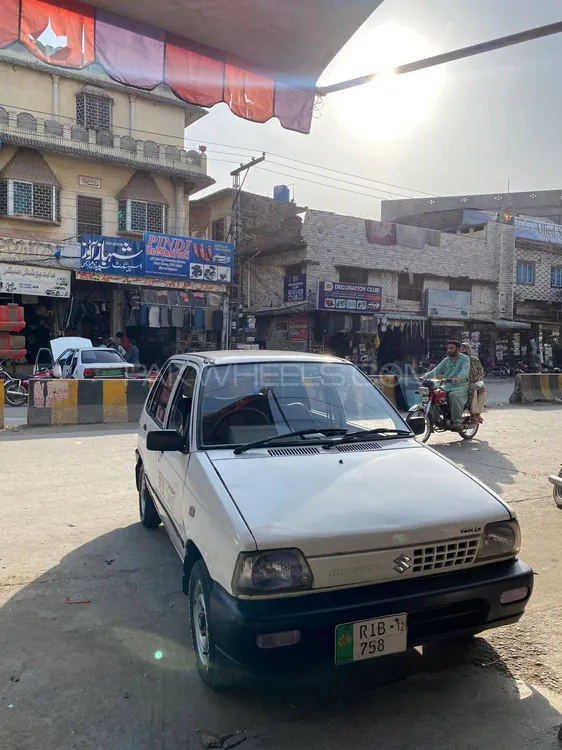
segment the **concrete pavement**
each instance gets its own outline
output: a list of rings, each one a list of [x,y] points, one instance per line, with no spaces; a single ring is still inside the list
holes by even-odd
[[[134,428],[102,427],[29,430],[0,436],[3,522],[0,526],[0,749],[7,750],[163,750],[240,747],[246,750],[353,750],[367,748],[474,749],[554,748],[562,715],[562,591],[559,583],[562,558],[562,513],[555,508],[546,476],[561,464],[559,429],[562,410],[552,405],[491,410],[476,442],[466,443],[445,433],[430,444],[499,491],[518,510],[523,530],[523,557],[537,570],[536,593],[525,618],[520,624],[488,634],[444,670],[442,655],[411,653],[347,668],[328,667],[249,683],[230,694],[214,694],[204,688],[196,674],[189,641],[186,599],[181,592],[181,564],[162,528],[149,532],[138,524],[134,483]]]

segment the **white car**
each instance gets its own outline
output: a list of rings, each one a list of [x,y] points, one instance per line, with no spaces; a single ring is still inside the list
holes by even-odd
[[[141,522],[150,529],[163,523],[183,563],[183,591],[188,595],[192,635],[198,671],[211,687],[227,684],[241,667],[262,668],[318,660],[340,665],[406,650],[411,647],[515,622],[523,613],[533,588],[533,571],[518,559],[521,532],[514,512],[488,488],[447,459],[417,441],[414,433],[376,387],[351,363],[335,358],[288,352],[222,351],[175,356],[166,363],[151,391],[140,419],[136,471]],[[425,426],[413,421],[412,427],[421,432]]]
[[[34,374],[46,369],[51,370],[54,378],[71,379],[124,378],[135,369],[134,365],[127,363],[120,353],[115,350],[104,347],[93,347],[91,340],[79,337],[61,337],[50,342],[50,350],[40,350],[38,353],[34,370]],[[47,353],[49,364],[44,367],[40,367],[39,362],[43,351]]]

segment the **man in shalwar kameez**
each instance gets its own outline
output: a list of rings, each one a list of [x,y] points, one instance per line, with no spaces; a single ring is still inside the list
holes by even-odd
[[[462,423],[462,415],[468,399],[470,363],[470,358],[460,352],[461,343],[457,341],[449,341],[447,345],[447,352],[448,356],[433,369],[424,376],[425,379],[441,378],[446,381],[443,385],[448,394],[449,406],[453,428],[458,430]]]

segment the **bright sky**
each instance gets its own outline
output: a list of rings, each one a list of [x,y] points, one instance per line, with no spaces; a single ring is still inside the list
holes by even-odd
[[[224,104],[215,106],[207,116],[186,130],[187,146],[208,145],[209,173],[218,181],[215,189],[232,185],[229,172],[241,162],[266,151],[268,161],[250,172],[244,188],[271,197],[275,184],[290,184],[294,199],[303,206],[366,217],[379,216],[381,198],[420,197],[429,194],[487,193],[506,190],[509,179],[511,191],[562,188],[559,152],[562,115],[562,34],[420,72],[394,77],[388,72],[379,82],[347,92],[327,96],[308,136],[285,131],[275,119],[264,125],[250,123],[233,116]],[[504,35],[562,20],[562,0],[386,0],[349,42],[322,77],[322,84],[335,82]],[[329,168],[367,179],[329,172],[317,167]]]

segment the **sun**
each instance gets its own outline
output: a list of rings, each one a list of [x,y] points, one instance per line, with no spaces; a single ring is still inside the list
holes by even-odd
[[[321,86],[375,72],[380,73],[374,81],[363,86],[327,95],[325,100],[324,111],[339,121],[344,129],[365,141],[390,141],[402,138],[412,133],[428,119],[439,96],[446,77],[444,65],[422,71],[400,75],[394,74],[393,70],[396,66],[437,54],[437,50],[419,33],[405,26],[396,24],[385,24],[374,28],[365,28],[357,33],[335,59],[321,79]]]

